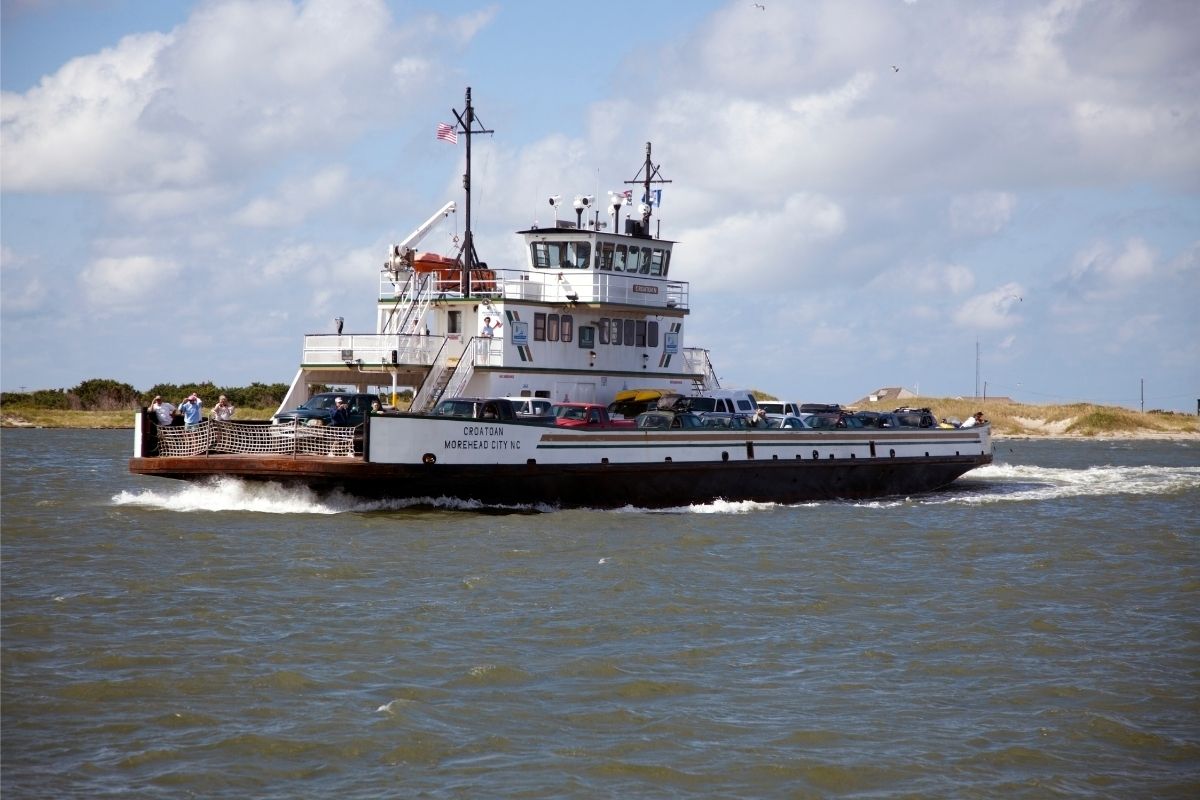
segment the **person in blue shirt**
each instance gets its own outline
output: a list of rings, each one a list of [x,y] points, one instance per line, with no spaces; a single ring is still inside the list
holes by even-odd
[[[193,393],[180,404],[179,411],[183,413],[185,425],[189,427],[195,426],[200,424],[202,420],[202,402],[198,395]]]

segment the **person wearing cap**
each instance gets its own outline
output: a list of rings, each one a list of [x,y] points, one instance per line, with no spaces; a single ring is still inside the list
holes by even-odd
[[[176,410],[174,406],[168,402],[164,402],[160,395],[155,395],[148,409],[155,415],[158,426],[168,426],[172,425],[174,416]]]
[[[335,398],[335,404],[331,419],[331,425],[336,426],[345,426],[349,424],[349,407],[341,396]]]
[[[183,413],[185,425],[191,427],[198,425],[202,422],[203,417],[202,412],[202,402],[196,393],[193,393],[180,404],[179,409]]]
[[[214,407],[211,413],[212,419],[218,421],[229,421],[234,414],[235,408],[228,400],[226,396],[222,394],[219,398],[218,402]]]

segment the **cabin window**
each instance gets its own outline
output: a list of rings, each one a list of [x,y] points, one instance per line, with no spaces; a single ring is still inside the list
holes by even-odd
[[[610,322],[609,318],[601,318],[598,322],[598,338],[600,344],[609,344]]]
[[[641,248],[640,256],[639,269],[639,274],[649,274],[651,265],[652,255],[652,249],[647,247],[648,248]]]
[[[636,246],[629,246],[625,264],[625,270],[630,273],[636,273],[638,268],[640,248]]]
[[[670,250],[664,250],[663,252],[662,269],[661,274],[664,278],[668,275],[671,252]]]
[[[448,312],[447,323],[447,334],[458,334],[462,333],[462,311],[452,310]]]
[[[545,341],[546,337],[547,317],[546,313],[534,313],[534,341]]]
[[[595,341],[596,327],[585,325],[581,325],[578,330],[579,334],[578,340],[580,349],[592,349],[595,345]]]
[[[635,343],[635,320],[631,319],[624,320],[624,344],[627,346],[633,346]]]
[[[560,335],[560,318],[558,314],[548,314],[546,321],[545,339],[549,341],[559,341]]]
[[[596,261],[596,268],[602,270],[611,271],[613,260],[614,245],[610,242],[602,242],[597,244]]]
[[[585,269],[589,266],[591,255],[591,242],[568,242],[540,241],[531,243],[531,251],[534,268],[549,269],[557,269],[572,268]]]
[[[623,340],[622,337],[623,327],[622,320],[618,319],[613,319],[611,322],[611,345],[621,345]]]
[[[590,263],[591,251],[591,247],[590,242],[572,242],[568,244],[568,263],[564,265],[579,269],[587,269]]]
[[[647,347],[647,322],[644,320],[640,320],[636,322],[636,336],[635,341],[637,347]]]
[[[651,253],[650,270],[650,274],[656,276],[660,276],[665,274],[664,264],[665,262],[665,251],[660,248],[654,248]]]
[[[573,315],[567,314],[561,315],[560,330],[560,338],[562,342],[571,342],[573,338]]]
[[[624,271],[628,255],[628,247],[622,243],[615,246],[612,264],[613,271]]]
[[[657,348],[659,344],[659,323],[656,321],[649,321],[647,331],[647,346],[651,348]]]

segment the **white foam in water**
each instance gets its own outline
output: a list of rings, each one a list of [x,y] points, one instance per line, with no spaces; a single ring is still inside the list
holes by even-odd
[[[139,506],[179,512],[198,512],[243,511],[280,514],[331,514],[402,509],[416,507],[432,507],[459,510],[499,509],[513,511],[555,511],[553,507],[520,505],[500,506],[443,497],[437,498],[430,497],[372,501],[356,498],[338,491],[322,496],[304,487],[283,485],[271,482],[251,482],[233,478],[219,478],[203,482],[183,484],[172,491],[144,490],[140,492],[123,491],[112,498],[113,504],[123,506]]]
[[[279,514],[335,514],[349,511],[370,510],[376,506],[338,493],[325,497],[320,497],[309,489],[266,482],[247,482],[233,478],[221,478],[206,482],[184,484],[178,489],[164,491],[146,490],[135,492],[124,491],[114,496],[112,501],[117,505],[140,506],[180,512],[215,511],[248,511]]]
[[[975,492],[949,497],[942,496],[926,502],[980,504],[1013,501],[1043,500],[1066,497],[1111,495],[1153,495],[1200,488],[1200,467],[1123,466],[1094,466],[1083,469],[1052,468],[1023,465],[995,464],[972,470],[963,480],[987,485]]]

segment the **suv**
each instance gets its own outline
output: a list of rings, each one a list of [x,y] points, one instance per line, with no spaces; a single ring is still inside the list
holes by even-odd
[[[272,425],[293,423],[327,425],[331,424],[335,401],[339,396],[349,404],[348,426],[356,426],[361,424],[374,403],[381,399],[375,394],[355,394],[339,392],[327,392],[314,395],[295,409],[279,412],[272,417]]]
[[[796,403],[783,401],[769,401],[759,400],[757,402],[758,408],[768,414],[785,415],[789,415],[795,417],[799,417],[801,413],[799,406]]]

